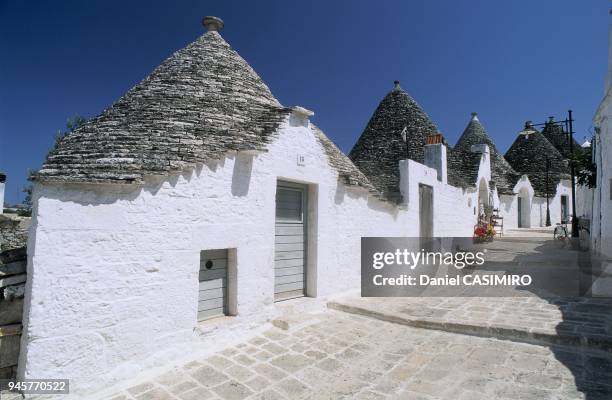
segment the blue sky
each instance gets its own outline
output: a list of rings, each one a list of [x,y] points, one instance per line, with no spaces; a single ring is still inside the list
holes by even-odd
[[[468,123],[470,112],[476,112],[501,151],[507,150],[525,120],[543,121],[551,114],[562,118],[570,107],[575,112],[577,140],[592,133],[592,116],[603,94],[603,84],[607,66],[608,0],[515,0],[506,2],[486,0],[322,1],[297,2],[275,1],[86,1],[0,1],[0,170],[8,174],[6,199],[12,203],[21,201],[28,169],[39,168],[58,131],[64,128],[67,119],[75,114],[94,117],[152,71],[164,59],[202,34],[201,17],[215,14],[226,21],[222,36],[250,63],[285,106],[300,105],[315,111],[314,121],[347,153],[362,131],[378,103],[391,88],[395,79],[419,102],[452,145]]]

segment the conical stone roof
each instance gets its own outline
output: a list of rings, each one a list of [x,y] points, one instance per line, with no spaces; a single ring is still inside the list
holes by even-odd
[[[548,171],[549,178],[548,187],[548,195],[553,197],[556,192],[556,187],[561,179],[569,179],[569,167],[562,154],[539,132],[533,129],[533,133],[528,135],[520,133],[505,155],[507,161],[519,173],[527,175],[535,192],[535,196],[545,197],[547,192],[546,183],[547,159],[550,160]]]
[[[408,93],[401,88],[397,80],[395,86],[381,101],[355,145],[349,154],[350,158],[367,177],[372,184],[387,198],[394,201],[400,201],[401,197],[399,189],[399,160],[410,159],[423,163],[425,139],[429,135],[438,133],[437,128],[418,104]],[[402,137],[403,130],[406,138],[405,143]],[[449,180],[453,180],[454,174],[452,178],[449,172]]]
[[[272,140],[277,129],[291,111],[278,102],[266,85],[244,59],[226,43],[218,32],[224,23],[217,18],[206,17],[204,22],[210,30],[188,46],[175,52],[143,80],[110,107],[62,140],[48,156],[41,170],[31,178],[40,181],[100,183],[139,183],[148,175],[164,175],[223,157],[229,152],[243,150],[262,150]],[[359,185],[379,195],[367,179],[355,166],[316,126],[315,133],[332,166],[347,184]]]
[[[562,154],[564,158],[569,159],[571,154],[570,147],[570,140],[569,135],[565,133],[563,127],[558,124],[554,122],[552,116],[549,121],[546,122],[544,128],[542,129],[542,133],[550,143],[554,145],[557,150]],[[575,139],[573,141],[573,148],[574,152],[578,152],[583,151],[581,147]]]
[[[478,168],[480,160],[480,155],[474,157],[471,148],[474,144],[485,144],[489,146],[491,161],[491,170],[492,180],[499,194],[513,194],[513,189],[517,182],[520,176],[510,165],[499,152],[494,143],[482,125],[476,113],[472,113],[472,116],[466,128],[453,149],[453,157],[451,157],[449,163],[453,169],[460,171],[469,183],[475,185],[478,174]]]
[[[260,149],[288,111],[281,106],[264,83],[248,64],[225,42],[218,32],[213,30],[204,34],[194,42],[170,56],[147,77],[102,113],[63,139],[51,153],[34,179],[91,182],[139,182],[145,174],[164,174],[200,162],[206,162],[229,150]]]

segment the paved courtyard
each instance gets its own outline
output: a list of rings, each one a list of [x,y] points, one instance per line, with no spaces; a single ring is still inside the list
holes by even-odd
[[[330,310],[301,317],[302,322],[288,331],[274,328],[255,338],[207,358],[190,362],[156,378],[111,396],[111,400],[212,399],[439,399],[458,400],[501,399],[612,399],[612,303],[611,299],[548,298],[537,292],[527,291],[516,297],[442,298],[361,298],[357,295],[338,298],[329,303]],[[488,256],[494,266],[504,270],[534,262],[543,268],[568,268],[577,263],[583,254],[545,242],[541,232],[521,237],[510,235],[494,242]]]
[[[177,366],[170,371],[106,397],[112,400],[157,400],[326,399],[517,400],[574,400],[612,400],[612,300],[604,298],[547,298],[536,292],[526,292],[516,297],[439,298],[361,298],[357,295],[342,296],[329,301],[327,310],[305,314],[292,311],[291,301],[280,304],[287,312],[285,330],[274,327],[251,339],[207,357]],[[526,260],[540,260],[548,267],[563,268],[576,262],[581,255],[577,252],[552,246],[540,237],[510,237],[494,241],[489,258],[504,270],[510,261],[515,265],[523,265]]]
[[[589,354],[564,347],[547,347],[415,328],[335,311],[313,314],[309,324],[291,332],[273,328],[249,341],[227,349],[208,358],[191,362],[156,378],[109,397],[113,400],[145,400],[178,399],[186,400],[221,399],[436,399],[462,400],[499,399],[612,399],[612,357],[596,353]]]
[[[414,327],[434,329],[452,332],[509,339],[538,344],[556,344],[577,345],[612,352],[612,262],[592,259],[587,252],[576,251],[551,240],[552,236],[544,236],[540,231],[531,236],[507,236],[486,244],[486,263],[478,269],[488,273],[528,273],[540,279],[536,288],[494,287],[487,288],[491,297],[426,297],[361,298],[359,293],[334,299],[328,305],[334,309],[373,317]],[[592,292],[597,290],[606,297],[591,296]],[[577,297],[580,291],[587,296]],[[567,293],[576,295],[568,298]]]

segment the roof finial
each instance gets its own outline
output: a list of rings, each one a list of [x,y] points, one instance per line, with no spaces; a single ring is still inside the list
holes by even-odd
[[[213,16],[207,16],[203,18],[202,23],[209,31],[218,31],[224,28],[224,24],[223,20],[217,17]]]
[[[400,82],[399,80],[395,80],[394,83],[395,87],[394,85],[394,90],[398,90],[401,89],[400,86]]]
[[[471,120],[474,121],[479,121],[478,117],[477,116],[477,112],[471,112]]]

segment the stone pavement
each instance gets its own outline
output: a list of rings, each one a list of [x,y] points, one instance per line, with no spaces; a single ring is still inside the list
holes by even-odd
[[[581,352],[569,347],[548,347],[420,329],[330,310],[312,315],[310,323],[294,330],[286,331],[274,328],[248,341],[201,360],[192,361],[156,378],[111,396],[111,400],[160,400],[170,399],[193,400],[218,399],[412,399],[416,400],[543,399],[612,399],[612,358],[608,355]]]
[[[363,298],[358,294],[336,298],[327,305],[332,309],[373,317],[414,327],[431,329],[539,344],[557,344],[578,346],[612,352],[612,298],[562,297],[558,293],[574,292],[578,294],[580,287],[588,290],[596,280],[612,279],[604,273],[594,278],[599,268],[597,261],[591,260],[589,255],[560,245],[541,233],[538,236],[505,236],[485,245],[487,250],[486,263],[481,268],[488,272],[539,274],[548,287],[530,289],[490,287],[491,297],[415,297]],[[496,297],[501,294],[509,297]]]
[[[413,327],[430,329],[538,344],[557,344],[579,346],[608,351],[612,353],[612,299],[564,299],[546,300],[535,297],[499,298],[435,298],[361,298],[357,296],[336,299],[328,304],[330,308],[351,313],[368,316]]]

